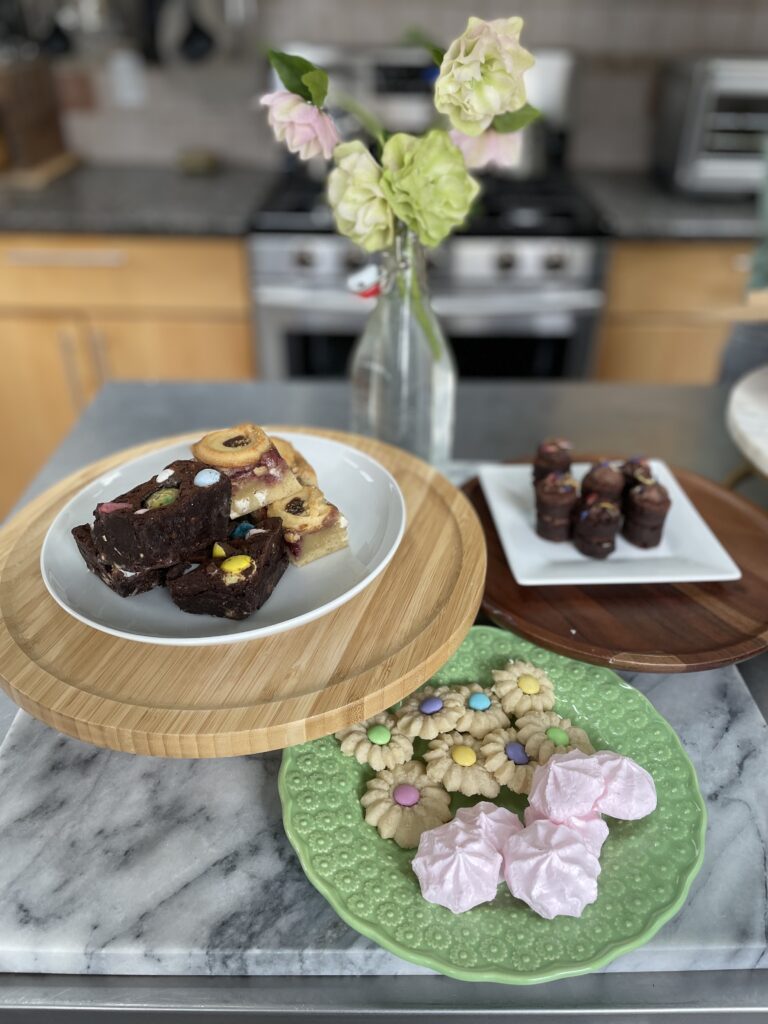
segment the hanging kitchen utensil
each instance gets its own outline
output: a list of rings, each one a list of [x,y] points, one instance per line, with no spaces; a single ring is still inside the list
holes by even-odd
[[[195,16],[194,7],[190,0],[186,5],[189,22],[189,26],[186,34],[179,47],[180,54],[186,59],[192,62],[200,61],[209,56],[214,47],[214,39],[210,34],[200,23]]]

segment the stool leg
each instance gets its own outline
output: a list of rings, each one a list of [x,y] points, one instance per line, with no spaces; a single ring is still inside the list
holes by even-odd
[[[722,485],[729,490],[733,490],[741,483],[745,480],[755,475],[755,469],[749,462],[744,461],[724,478]]]

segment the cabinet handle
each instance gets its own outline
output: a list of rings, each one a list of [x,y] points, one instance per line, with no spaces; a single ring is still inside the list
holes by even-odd
[[[96,328],[91,328],[89,332],[89,338],[97,370],[100,388],[112,377],[110,365],[106,348],[104,332]]]
[[[71,250],[47,249],[34,249],[8,250],[6,254],[6,263],[12,266],[23,267],[56,268],[116,268],[125,265],[127,261],[126,252],[115,249]]]
[[[57,333],[59,347],[70,396],[74,407],[79,413],[84,408],[85,404],[83,389],[74,356],[74,339],[70,329],[60,328]]]

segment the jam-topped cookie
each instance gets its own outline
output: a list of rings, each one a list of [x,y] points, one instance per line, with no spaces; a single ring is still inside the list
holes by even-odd
[[[468,733],[476,739],[482,739],[486,734],[494,729],[507,727],[510,722],[497,697],[492,691],[486,689],[475,683],[470,685],[455,687],[464,702],[464,709],[455,729],[463,733]]]
[[[503,710],[516,719],[531,711],[547,711],[553,709],[555,702],[554,687],[546,673],[530,663],[519,659],[512,659],[501,669],[492,671],[494,682],[492,689],[500,699]]]
[[[230,479],[232,489],[231,518],[241,516],[299,491],[301,485],[286,461],[280,454],[272,440],[259,426],[251,423],[243,423],[233,427],[212,431],[191,446],[193,453],[198,460],[219,470]]]
[[[166,567],[187,561],[191,553],[197,551],[213,537],[225,536],[228,523],[231,489],[230,481],[225,475],[195,460],[177,460],[162,470],[154,477],[110,501],[99,503],[94,512],[93,539],[99,555],[108,564],[132,571],[156,567]]]
[[[316,471],[298,450],[287,440],[273,435],[272,440],[279,453],[285,460],[299,481],[304,486],[317,486],[318,482]]]
[[[405,701],[395,713],[399,729],[410,738],[433,739],[440,734],[453,731],[465,710],[465,700],[455,687],[442,686],[440,687],[424,686]]]
[[[329,502],[317,487],[303,487],[295,494],[268,505],[268,514],[281,519],[291,562],[298,566],[303,566],[348,546],[347,521],[336,506]]]
[[[397,730],[395,718],[385,712],[365,721],[342,729],[335,733],[335,738],[339,740],[342,753],[355,757],[359,764],[368,765],[376,771],[391,769],[410,760],[413,754],[413,745],[411,740],[401,732]]]
[[[438,737],[429,743],[429,748],[424,755],[428,775],[431,780],[442,785],[448,792],[459,792],[467,796],[481,795],[492,799],[498,795],[501,786],[486,768],[486,760],[481,751],[481,742],[470,735],[457,732],[453,732]]]
[[[172,600],[183,611],[195,614],[206,614],[238,620],[243,619],[254,613],[269,597],[286,569],[288,562],[280,521],[273,518],[264,518],[242,538],[223,539],[210,545],[210,555],[196,566],[171,570],[167,576],[166,583]]]
[[[538,760],[528,754],[514,727],[492,731],[485,736],[481,742],[481,752],[485,760],[485,767],[500,784],[517,793],[528,794],[533,778],[534,771],[538,764]]]
[[[427,775],[424,764],[419,761],[410,761],[391,770],[384,770],[367,783],[366,790],[360,801],[365,810],[365,821],[377,829],[382,838],[392,839],[402,848],[409,849],[417,847],[421,834],[451,820],[450,797],[443,787],[433,782]]]
[[[561,717],[553,711],[539,712],[532,711],[516,720],[517,740],[524,744],[526,753],[543,766],[553,754],[568,753],[575,748],[586,754],[594,754],[594,749],[585,731],[573,725],[569,719]]]

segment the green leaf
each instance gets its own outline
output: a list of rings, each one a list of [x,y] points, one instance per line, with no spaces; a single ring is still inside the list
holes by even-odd
[[[319,108],[323,106],[328,90],[328,83],[329,81],[327,72],[319,68],[314,68],[313,70],[306,73],[301,77],[301,81],[307,88],[310,94],[312,103]]]
[[[412,28],[404,34],[403,41],[405,45],[421,46],[428,51],[434,63],[439,67],[442,63],[445,50],[428,37],[424,31],[418,28]]]
[[[526,103],[523,107],[515,111],[496,116],[492,123],[493,130],[503,133],[509,133],[520,130],[540,117],[541,113],[538,109]]]
[[[303,82],[303,75],[319,70],[311,62],[297,55],[292,55],[269,49],[268,54],[270,62],[287,90],[300,96],[308,102],[312,102],[311,89]]]
[[[353,98],[345,94],[338,95],[334,94],[334,101],[335,105],[351,114],[360,124],[370,136],[383,146],[387,136],[383,126],[376,116]]]

